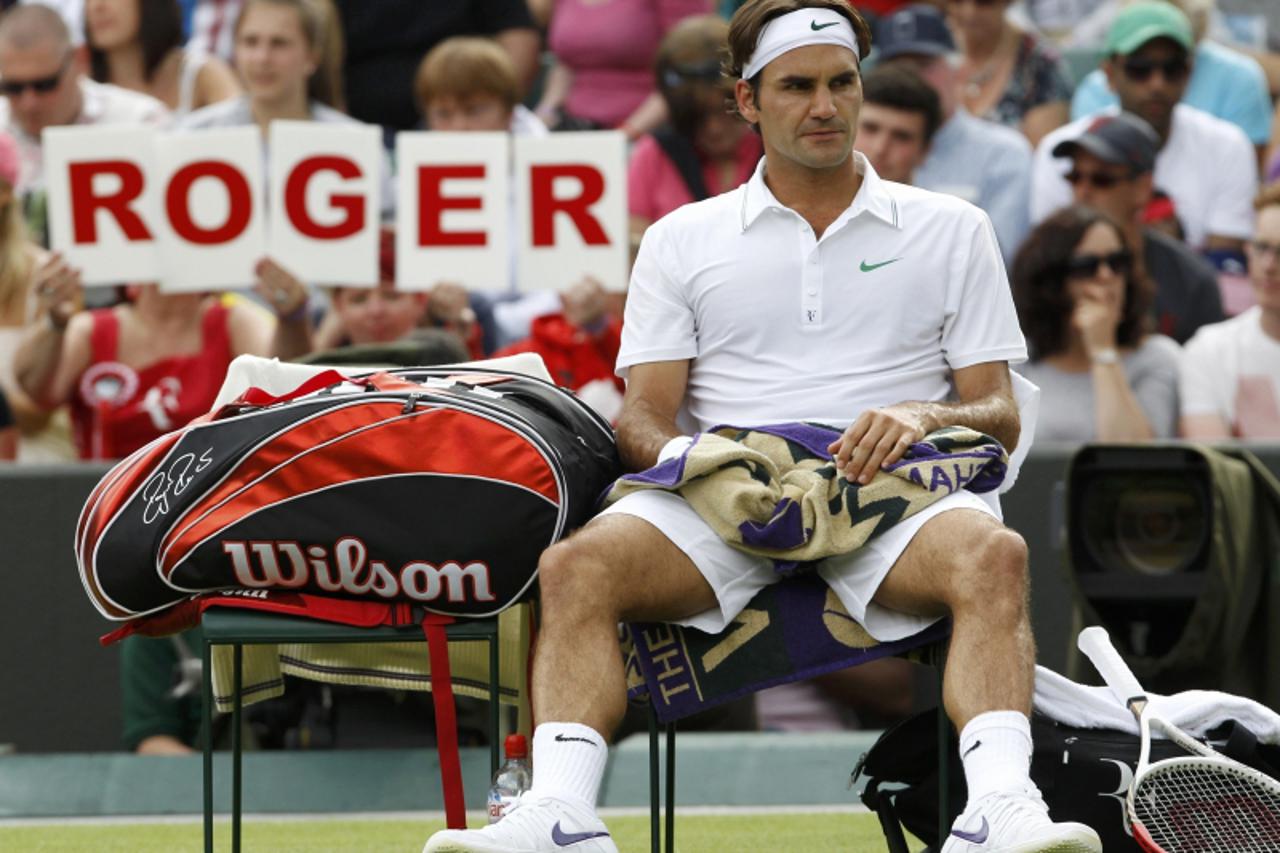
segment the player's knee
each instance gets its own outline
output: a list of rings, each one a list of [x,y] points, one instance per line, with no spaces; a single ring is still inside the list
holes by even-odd
[[[590,545],[572,537],[555,544],[544,551],[539,562],[539,585],[540,597],[544,610],[560,614],[600,608],[608,599],[604,561],[593,550]]]
[[[956,575],[959,587],[959,596],[964,600],[975,605],[991,616],[998,616],[1003,613],[1017,613],[1024,609],[1028,587],[1026,543],[1019,534],[1005,527],[992,526],[963,557],[963,567],[959,567]]]

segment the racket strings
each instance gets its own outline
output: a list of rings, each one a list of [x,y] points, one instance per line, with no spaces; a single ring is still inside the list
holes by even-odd
[[[1196,763],[1154,768],[1139,781],[1133,792],[1133,817],[1142,824],[1153,840],[1168,853],[1273,853],[1280,850],[1280,787],[1267,786],[1243,773],[1219,766]]]

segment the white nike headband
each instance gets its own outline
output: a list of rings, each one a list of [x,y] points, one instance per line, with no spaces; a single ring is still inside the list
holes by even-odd
[[[743,79],[751,79],[770,62],[786,52],[805,46],[821,44],[831,44],[843,46],[853,52],[856,60],[860,62],[859,50],[852,25],[846,17],[835,11],[824,8],[807,8],[782,15],[770,21],[762,30],[755,50],[745,65],[742,74]]]

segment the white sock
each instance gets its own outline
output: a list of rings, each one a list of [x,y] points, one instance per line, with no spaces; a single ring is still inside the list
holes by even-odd
[[[998,791],[1025,791],[1031,787],[1030,772],[1032,745],[1029,720],[1023,713],[1015,711],[994,711],[981,714],[973,718],[961,732],[959,744],[968,788],[968,798],[971,803],[988,794]]]
[[[576,801],[590,809],[594,809],[608,756],[607,741],[594,729],[580,724],[548,722],[537,726],[534,733],[532,756],[533,778],[531,792],[534,796],[549,796]]]

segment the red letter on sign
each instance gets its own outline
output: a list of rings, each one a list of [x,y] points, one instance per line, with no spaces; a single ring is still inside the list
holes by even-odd
[[[553,165],[536,165],[531,167],[532,233],[534,246],[548,246],[554,243],[553,219],[556,212],[563,211],[569,215],[587,245],[607,245],[609,242],[599,221],[587,209],[602,197],[604,190],[604,178],[600,171],[589,165],[557,164]],[[575,198],[558,199],[553,196],[553,184],[557,177],[569,177],[577,179],[583,188],[581,194]]]
[[[201,161],[184,166],[173,175],[166,193],[166,211],[173,230],[181,238],[195,244],[206,245],[230,242],[245,231],[251,216],[251,192],[246,178],[229,163],[216,161]],[[215,228],[204,228],[195,223],[190,213],[190,188],[197,180],[207,177],[217,179],[225,185],[228,194],[229,206],[226,222]]]
[[[69,164],[69,185],[74,244],[97,242],[96,213],[101,208],[113,215],[126,238],[132,241],[152,240],[152,236],[140,216],[128,206],[140,196],[144,188],[142,170],[134,163],[122,160],[105,160],[92,162]],[[111,174],[119,177],[121,186],[113,195],[94,195],[93,184],[96,175]]]
[[[487,246],[487,234],[483,231],[463,231],[445,232],[442,227],[442,215],[445,210],[479,210],[482,206],[482,198],[478,196],[444,196],[442,192],[442,181],[453,178],[484,179],[486,172],[485,165],[455,165],[451,166],[419,166],[418,178],[419,190],[419,226],[418,245],[423,246]]]
[[[332,156],[317,156],[301,161],[287,179],[284,194],[286,212],[293,226],[306,237],[323,240],[348,237],[361,231],[365,221],[365,208],[363,195],[334,195],[329,199],[334,207],[346,212],[346,217],[338,223],[330,226],[321,225],[311,218],[306,208],[306,193],[307,185],[313,175],[322,171],[333,171],[346,180],[362,177],[362,173],[356,163],[344,157]]]

